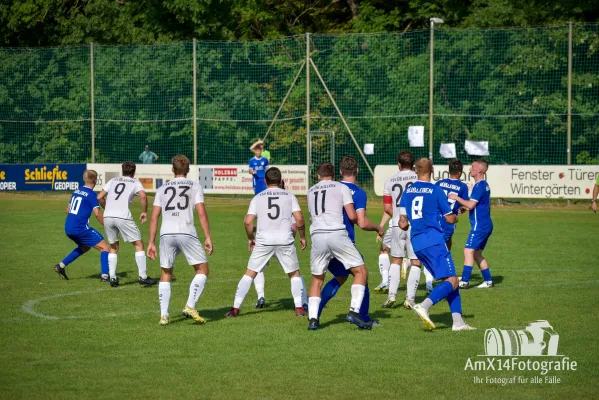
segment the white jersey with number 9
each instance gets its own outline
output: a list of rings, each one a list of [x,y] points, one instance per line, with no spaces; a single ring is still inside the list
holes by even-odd
[[[123,176],[123,177],[114,178],[107,182],[103,189],[107,194],[106,199],[106,205],[104,215],[106,217],[112,217],[124,219],[132,219],[129,206],[132,201],[134,196],[140,191],[144,191],[142,184],[135,178],[127,177]]]
[[[160,187],[157,191],[153,205],[162,208],[162,223],[160,233],[161,236],[167,234],[183,234],[193,236],[197,238],[197,233],[194,224],[194,216],[195,206],[199,203],[204,203],[203,189],[198,182],[187,178],[175,178]]]

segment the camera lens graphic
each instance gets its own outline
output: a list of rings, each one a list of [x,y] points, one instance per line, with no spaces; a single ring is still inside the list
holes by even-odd
[[[507,330],[493,328],[485,330],[485,351],[487,355],[495,356],[510,355],[519,355],[521,346],[519,334],[518,336],[514,330]]]

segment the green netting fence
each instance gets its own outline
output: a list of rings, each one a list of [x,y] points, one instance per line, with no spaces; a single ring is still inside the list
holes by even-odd
[[[159,156],[158,163],[168,163],[173,155],[182,153],[201,164],[244,164],[252,155],[248,148],[253,141],[265,136],[274,164],[306,164],[331,152],[327,135],[311,136],[308,131],[334,132],[334,152],[336,160],[345,155],[361,156],[359,149],[366,143],[374,143],[374,155],[365,156],[370,166],[394,163],[397,151],[409,148],[407,134],[408,126],[425,126],[425,147],[412,148],[416,156],[429,156],[431,30],[386,34],[308,35],[258,42],[194,42],[147,46],[106,46],[102,45],[33,49],[0,49],[0,163],[61,162],[89,162],[116,163],[137,159],[146,144]],[[439,145],[444,142],[455,142],[459,159],[471,160],[462,147],[465,139],[489,141],[489,163],[498,164],[599,164],[599,24],[577,24],[551,27],[483,30],[434,29],[433,105],[433,158],[440,163]],[[361,160],[363,172],[369,169]]]

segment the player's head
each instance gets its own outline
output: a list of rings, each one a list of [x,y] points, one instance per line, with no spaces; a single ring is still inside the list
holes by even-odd
[[[267,186],[273,186],[280,187],[280,185],[282,181],[282,177],[281,172],[278,168],[274,167],[272,167],[267,170],[265,175],[265,179]]]
[[[149,151],[149,145],[145,145],[145,150],[146,152]]]
[[[125,176],[130,177],[134,177],[136,170],[136,164],[131,161],[127,161],[122,164],[122,175]]]
[[[83,175],[83,179],[86,186],[90,185],[91,186],[95,186],[97,181],[97,177],[98,175],[96,171],[94,170],[89,169],[84,171]]]
[[[255,156],[258,158],[260,158],[262,153],[264,149],[264,143],[260,140],[256,142],[251,146],[250,150],[254,152]]]
[[[404,150],[400,152],[399,151],[397,158],[398,164],[401,170],[411,170],[414,166],[414,157],[411,151]]]
[[[334,178],[335,174],[334,170],[334,166],[329,162],[325,162],[320,164],[317,168],[317,175],[319,180],[330,180]]]
[[[427,158],[423,157],[417,160],[415,164],[415,171],[418,176],[418,180],[426,181],[430,182],[431,178],[431,175],[433,171],[433,165],[431,160]]]
[[[449,175],[452,177],[461,177],[461,176],[463,172],[463,165],[461,161],[457,159],[454,159],[449,161],[448,166],[449,164]]]
[[[173,173],[177,176],[178,175],[186,176],[189,172],[190,169],[189,164],[190,166],[190,161],[186,156],[182,155],[176,155],[172,160],[172,169]]]
[[[473,178],[478,178],[482,179],[486,173],[488,169],[488,163],[486,160],[482,159],[478,159],[473,162],[470,169],[470,173]]]
[[[352,177],[357,175],[359,171],[358,167],[358,163],[355,157],[350,156],[346,156],[342,158],[340,165],[340,174],[345,177]]]

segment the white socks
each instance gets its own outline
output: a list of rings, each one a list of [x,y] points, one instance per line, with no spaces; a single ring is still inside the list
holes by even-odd
[[[265,292],[264,294],[265,288],[265,281],[264,272],[259,272],[254,279],[254,284],[257,294],[258,298],[264,298],[265,296]]]
[[[302,297],[303,290],[302,281],[301,277],[294,277],[292,278],[291,279],[291,292],[294,302],[296,308],[301,308],[303,304]]]
[[[171,286],[170,282],[159,282],[158,288],[161,316],[169,316],[168,310],[170,301],[171,293]]]
[[[358,313],[360,312],[360,308],[364,297],[365,291],[365,286],[358,284],[353,284],[351,287],[351,296],[350,311]]]
[[[400,283],[400,265],[396,264],[391,264],[389,271],[389,297],[393,297],[397,295],[398,290]]]
[[[301,293],[302,301],[302,305],[307,305],[308,303],[308,293],[305,281],[303,275],[300,275],[301,280],[302,284],[302,295]]]
[[[389,256],[386,254],[380,254],[379,257],[379,266],[380,272],[382,279],[382,283],[388,285],[389,281],[389,275],[390,263]]]
[[[144,251],[142,250],[143,251],[139,251],[135,252],[135,258],[139,273],[139,277],[143,279],[147,279],[146,266],[146,255]]]
[[[202,293],[207,279],[207,276],[203,274],[196,274],[190,285],[189,294],[187,303],[187,307],[194,308]]]
[[[432,274],[425,268],[423,268],[424,276],[425,274],[426,283],[426,287],[432,289],[433,285],[434,278]]]
[[[115,279],[116,277],[117,260],[118,260],[117,254],[111,253],[109,253],[108,256],[109,271],[109,275],[111,279]]]
[[[407,280],[406,291],[406,299],[413,300],[415,299],[416,293],[420,280],[421,268],[417,266],[412,265],[410,268],[409,273]]]
[[[235,295],[233,307],[239,309],[252,284],[252,278],[246,275],[244,275],[241,279],[238,285],[237,290]],[[255,284],[255,278],[254,281]]]
[[[318,312],[321,299],[320,297],[309,297],[308,300],[308,316],[310,320],[313,319],[318,319]]]

